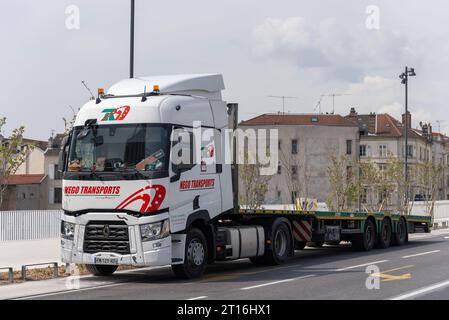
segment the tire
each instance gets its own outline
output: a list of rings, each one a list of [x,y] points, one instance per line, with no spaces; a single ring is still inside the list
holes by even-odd
[[[206,268],[208,259],[208,253],[207,242],[205,237],[202,231],[196,228],[193,228],[188,231],[186,238],[186,243],[184,261],[182,264],[172,265],[172,269],[175,275],[179,278],[186,279],[190,279],[200,277],[204,272]]]
[[[275,221],[272,226],[270,238],[271,242],[271,246],[266,248],[263,256],[259,257],[255,257],[249,258],[251,262],[256,265],[278,265],[283,263],[287,261],[289,254],[292,250],[292,242],[291,233],[289,228],[285,222],[278,220],[278,222]]]
[[[402,218],[401,217],[396,225],[396,229],[392,237],[392,244],[396,246],[400,246],[405,244],[407,241],[407,227],[405,219]]]
[[[355,236],[355,237],[352,242],[354,248],[358,251],[367,251],[371,250],[374,246],[376,238],[376,233],[375,226],[371,219],[369,219],[365,221],[363,233],[359,235]]]
[[[317,247],[319,248],[323,246],[324,245],[324,241],[318,241],[316,242],[309,242],[308,245],[310,247]]]
[[[100,265],[90,264],[86,264],[85,266],[87,270],[91,273],[96,276],[109,276],[111,275],[117,270],[118,266],[116,265]]]
[[[295,241],[295,250],[303,250],[305,247],[307,243],[306,241]]]
[[[380,232],[378,233],[378,237],[376,245],[377,249],[378,248],[384,249],[389,247],[391,243],[392,237],[392,229],[390,220],[386,218],[384,218],[381,225]]]

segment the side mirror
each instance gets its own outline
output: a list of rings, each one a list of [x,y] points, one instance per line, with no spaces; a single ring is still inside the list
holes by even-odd
[[[68,136],[64,136],[61,142],[61,148],[59,153],[58,162],[58,172],[61,173],[63,172],[65,168],[65,164],[67,159],[67,147],[69,143],[69,139],[70,135]]]

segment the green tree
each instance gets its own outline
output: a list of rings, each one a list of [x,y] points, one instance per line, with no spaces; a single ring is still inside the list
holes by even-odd
[[[4,199],[4,194],[7,188],[9,177],[15,174],[19,168],[25,161],[29,154],[34,149],[33,145],[23,143],[23,134],[25,130],[24,126],[14,129],[9,137],[5,138],[0,136],[0,207],[3,203]],[[3,132],[3,129],[6,123],[6,118],[0,118],[0,132]]]

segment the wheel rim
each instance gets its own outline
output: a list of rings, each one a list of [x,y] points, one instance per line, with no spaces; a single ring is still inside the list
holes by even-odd
[[[373,229],[371,225],[369,223],[366,229],[365,235],[367,244],[371,244],[373,238],[372,235],[372,231]]]
[[[275,252],[277,256],[282,256],[285,254],[287,246],[287,236],[284,230],[277,230],[275,237],[274,248],[275,248]]]
[[[204,262],[205,253],[203,244],[199,241],[197,239],[193,239],[188,245],[187,254],[188,263],[193,266],[197,267],[202,265]]]

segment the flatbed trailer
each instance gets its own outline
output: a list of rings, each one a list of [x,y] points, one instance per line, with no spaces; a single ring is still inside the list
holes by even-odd
[[[263,225],[266,230],[270,230],[269,226],[277,224],[273,221],[279,220],[287,225],[293,241],[291,256],[294,250],[303,249],[306,245],[313,246],[321,246],[325,243],[336,245],[342,241],[351,242],[356,250],[367,251],[376,248],[386,248],[392,245],[400,246],[406,244],[410,233],[430,233],[432,224],[431,216],[404,215],[379,212],[375,213],[359,212],[306,211],[294,210],[248,209],[242,209],[238,208],[232,213],[221,218],[230,220],[239,225],[252,225],[256,224]],[[264,235],[269,247],[275,240],[270,232]]]

